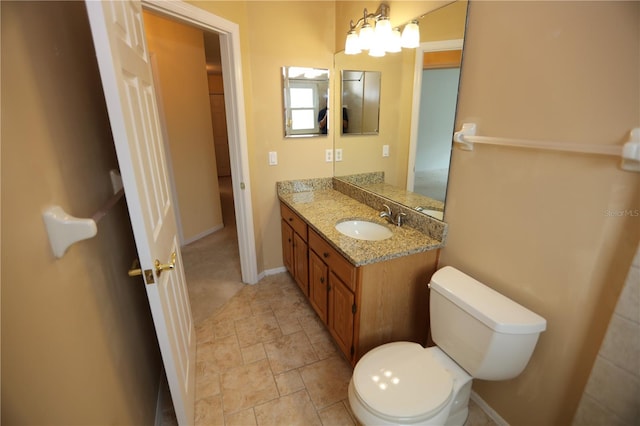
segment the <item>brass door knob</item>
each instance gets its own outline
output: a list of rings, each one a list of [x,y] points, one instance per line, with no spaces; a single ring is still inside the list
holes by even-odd
[[[171,262],[167,264],[162,264],[157,258],[154,263],[156,272],[159,278],[160,274],[161,276],[162,271],[174,269],[176,264],[176,252],[171,253]]]

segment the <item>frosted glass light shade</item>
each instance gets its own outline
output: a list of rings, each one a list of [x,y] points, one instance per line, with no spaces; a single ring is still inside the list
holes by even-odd
[[[401,34],[398,28],[394,28],[385,43],[385,50],[390,53],[396,53],[401,51]]]
[[[381,39],[385,39],[391,35],[392,29],[391,23],[388,17],[381,17],[376,21],[375,31],[376,35]]]
[[[372,27],[366,22],[361,29],[359,33],[359,43],[360,49],[365,50],[369,50],[373,42],[374,36],[374,31]]]
[[[369,56],[376,57],[381,57],[385,56],[386,53],[384,40],[383,40],[376,38],[371,46],[369,50]]]
[[[417,48],[420,44],[420,36],[418,24],[414,21],[413,21],[406,25],[402,33],[402,47],[407,48]]]
[[[353,55],[361,53],[361,49],[360,47],[358,34],[354,30],[350,30],[348,34],[346,39],[345,46],[345,54],[349,55]]]

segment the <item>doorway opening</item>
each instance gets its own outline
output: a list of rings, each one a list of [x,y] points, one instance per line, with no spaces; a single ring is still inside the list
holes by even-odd
[[[258,279],[250,184],[246,125],[244,113],[244,97],[240,53],[239,29],[238,25],[199,8],[183,2],[168,2],[153,0],[142,0],[143,8],[158,15],[199,29],[203,31],[217,34],[219,38],[221,67],[225,97],[224,102],[229,145],[228,143],[231,177],[231,182],[234,204],[234,214],[236,222],[242,282],[253,285]]]

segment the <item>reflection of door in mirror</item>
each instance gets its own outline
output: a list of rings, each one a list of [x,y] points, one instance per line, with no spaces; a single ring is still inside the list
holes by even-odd
[[[377,71],[347,70],[342,70],[342,97],[343,119],[343,134],[359,135],[366,134],[378,134],[380,102],[380,95],[381,73]]]
[[[422,83],[417,142],[413,191],[418,193],[443,202],[445,201],[451,151],[451,140],[453,131],[460,73],[460,65],[458,61],[453,67],[434,67],[426,66],[422,72]]]
[[[417,130],[415,138],[411,144],[407,177],[407,190],[444,202],[446,195],[457,102],[463,39],[422,43],[416,54],[416,88],[420,89],[413,95],[418,99],[413,116],[417,119]]]
[[[329,70],[300,67],[283,67],[284,130],[286,137],[318,136],[327,134],[329,126],[328,113]]]

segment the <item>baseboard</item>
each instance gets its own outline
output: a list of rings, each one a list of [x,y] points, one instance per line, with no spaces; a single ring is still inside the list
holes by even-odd
[[[474,391],[472,389],[470,399],[474,401],[487,415],[489,417],[499,426],[509,426],[509,423],[505,420],[490,406]]]
[[[224,224],[220,224],[215,226],[196,235],[184,241],[183,240],[182,246],[184,246],[196,241],[207,236],[224,228]]]
[[[285,266],[281,266],[281,267],[271,269],[262,271],[259,275],[258,277],[258,281],[268,276],[286,272],[287,270]]]

